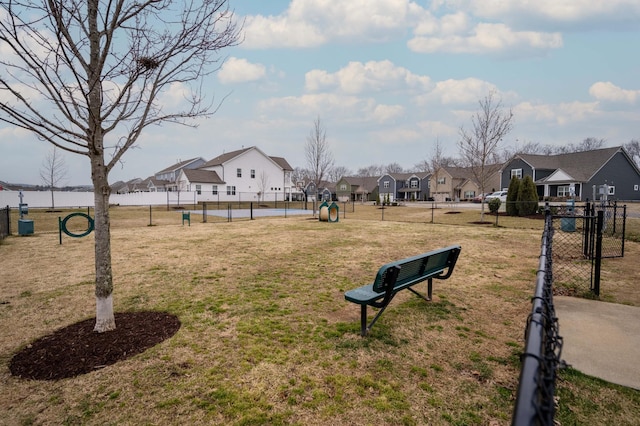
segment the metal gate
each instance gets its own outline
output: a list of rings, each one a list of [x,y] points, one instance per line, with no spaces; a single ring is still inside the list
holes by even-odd
[[[626,220],[626,206],[620,207],[615,203],[605,205],[588,202],[582,206],[567,205],[564,209],[558,207],[553,219],[554,238],[553,267],[554,286],[556,294],[573,295],[586,297],[599,296],[600,292],[600,278],[601,262],[603,258],[624,257],[624,239]]]

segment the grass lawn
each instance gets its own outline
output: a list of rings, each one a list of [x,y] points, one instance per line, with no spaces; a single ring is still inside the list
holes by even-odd
[[[93,276],[93,235],[58,242],[57,221],[36,220],[36,235],[9,238],[0,244],[0,423],[12,425],[43,424],[120,424],[355,425],[380,424],[509,425],[517,384],[526,318],[529,313],[540,249],[541,223],[503,227],[469,225],[480,213],[436,211],[449,224],[429,223],[431,211],[404,207],[406,221],[378,220],[379,208],[355,205],[355,212],[341,210],[339,223],[324,223],[304,217],[202,223],[202,216],[192,216],[191,226],[182,226],[177,211],[155,218],[160,226],[149,226],[148,212],[113,208],[112,249],[116,311],[157,310],[177,314],[183,325],[174,337],[128,360],[75,378],[56,381],[32,381],[11,377],[7,366],[14,352],[52,331],[95,315]],[[427,303],[406,292],[397,296],[366,339],[359,336],[359,306],[344,301],[344,291],[370,282],[383,263],[453,244],[460,244],[463,250],[451,279],[434,282],[434,302]],[[636,424],[640,405],[640,393],[567,370],[562,373],[558,385],[559,420],[564,424]],[[612,284],[602,290],[615,302],[640,305],[633,274],[640,244],[628,242],[626,258],[606,261]]]

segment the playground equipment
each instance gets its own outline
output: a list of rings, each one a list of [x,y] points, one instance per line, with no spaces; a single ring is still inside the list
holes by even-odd
[[[80,212],[76,212],[68,215],[63,219],[59,216],[59,243],[62,244],[62,232],[73,238],[80,238],[89,235],[94,229],[94,219],[87,214]],[[67,226],[67,222],[74,217],[83,217],[87,219],[88,223],[87,229],[85,231],[78,233],[74,233],[68,230]]]
[[[334,201],[330,204],[325,201],[320,205],[319,210],[319,221],[330,222],[339,222],[339,207]]]

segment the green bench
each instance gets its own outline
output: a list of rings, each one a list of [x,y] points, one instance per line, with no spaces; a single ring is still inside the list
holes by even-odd
[[[407,289],[427,301],[432,299],[432,282],[433,278],[445,280],[451,276],[461,250],[460,245],[454,245],[383,265],[378,271],[373,283],[345,292],[344,296],[347,301],[361,305],[361,335],[365,336],[371,329],[396,294],[402,290]],[[428,281],[427,298],[411,287],[423,281]],[[367,326],[367,305],[381,309]]]

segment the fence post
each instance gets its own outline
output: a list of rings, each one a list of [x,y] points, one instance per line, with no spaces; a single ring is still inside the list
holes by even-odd
[[[583,253],[585,258],[589,258],[590,254],[591,227],[592,222],[591,205],[588,199],[585,207],[584,218],[584,234]]]
[[[206,202],[203,202],[203,223],[206,223],[207,221],[207,207]]]
[[[622,241],[621,256],[624,257],[625,242],[626,228],[626,205],[623,205],[623,213],[622,218],[623,216],[622,229]]]
[[[152,226],[152,207],[150,204],[149,209],[149,226]]]
[[[604,210],[598,211],[596,230],[596,242],[595,265],[594,287],[593,289],[596,296],[599,296],[600,290],[601,263],[602,259],[602,235],[604,220]]]
[[[432,202],[431,207],[431,222],[433,225],[434,221],[434,208],[435,210],[434,202]]]
[[[253,202],[250,202],[250,220],[251,220],[255,219],[253,217]]]

